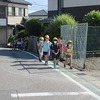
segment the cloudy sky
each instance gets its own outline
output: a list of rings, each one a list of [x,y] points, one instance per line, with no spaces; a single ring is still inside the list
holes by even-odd
[[[33,4],[31,5],[33,6],[29,6],[29,13],[37,11],[42,9],[47,10],[48,9],[47,5],[48,7],[48,0],[25,0],[27,1]]]

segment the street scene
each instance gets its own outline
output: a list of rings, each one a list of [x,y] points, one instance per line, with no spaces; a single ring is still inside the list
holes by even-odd
[[[0,100],[74,100],[100,100],[100,0],[0,0]]]
[[[93,90],[90,90],[79,82],[83,81],[77,76],[76,76],[71,73],[70,73],[65,69],[60,68],[58,65],[56,69],[53,68],[53,64],[52,62],[48,62],[50,63],[47,67],[43,62],[39,62],[38,60],[33,54],[25,52],[19,50],[17,51],[13,51],[10,49],[0,48],[0,89],[0,99],[3,100],[52,100],[74,100],[72,99],[78,100],[82,100],[86,99],[91,100],[100,100],[100,91],[95,90],[91,88]],[[95,91],[96,93],[93,92]]]

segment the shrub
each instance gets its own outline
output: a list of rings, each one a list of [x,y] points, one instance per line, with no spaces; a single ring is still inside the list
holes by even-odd
[[[42,26],[39,20],[40,19],[35,19],[33,18],[31,19],[27,21],[26,20],[25,27],[26,33],[29,35],[39,36],[40,35],[42,30]]]
[[[100,11],[96,11],[94,10],[92,11],[91,11],[88,13],[83,17],[83,21],[84,23],[88,23],[89,26],[100,26]]]
[[[67,14],[63,14],[61,15],[60,15],[54,18],[53,20],[47,28],[46,28],[44,33],[47,34],[49,34],[51,39],[56,36],[56,37],[60,37],[60,29],[61,25],[69,25],[67,24],[72,25],[77,23],[73,17],[71,15]]]

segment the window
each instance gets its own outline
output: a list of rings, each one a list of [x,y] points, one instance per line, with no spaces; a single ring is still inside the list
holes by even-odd
[[[23,8],[19,8],[19,16],[24,16],[24,9]]]
[[[15,7],[8,7],[8,15],[15,16]]]
[[[8,15],[13,16],[28,16],[28,9],[24,8],[19,8],[15,7],[17,8],[13,7],[8,7]]]
[[[6,16],[6,12],[5,11],[6,7],[2,6],[0,6],[0,18],[5,18]]]
[[[15,8],[15,16],[18,16],[19,14],[19,8]]]
[[[28,16],[28,9],[24,9],[24,16]]]

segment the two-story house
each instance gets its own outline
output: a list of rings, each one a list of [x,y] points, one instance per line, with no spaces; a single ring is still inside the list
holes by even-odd
[[[30,19],[31,18],[44,19],[48,17],[48,12],[45,10],[38,10],[40,11],[33,12],[29,14]]]
[[[7,43],[7,40],[10,34],[14,32],[13,31],[17,24],[20,24],[22,20],[24,17],[28,17],[28,5],[30,5],[32,4],[24,0],[0,0],[0,45],[3,45]]]
[[[48,0],[48,17],[52,17],[58,15],[62,13],[69,13],[74,16],[76,20],[81,22],[84,15],[89,12],[93,10],[100,10],[100,0]]]

